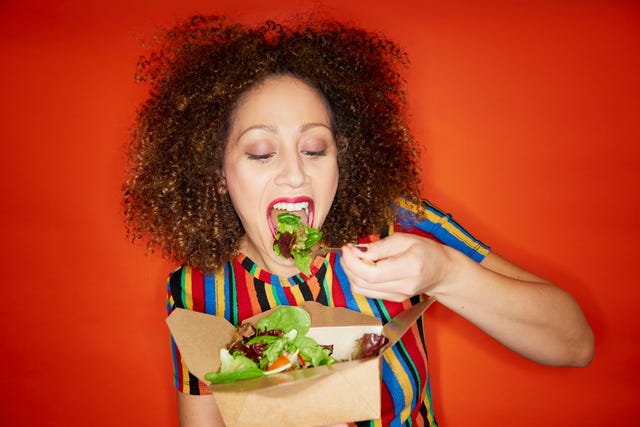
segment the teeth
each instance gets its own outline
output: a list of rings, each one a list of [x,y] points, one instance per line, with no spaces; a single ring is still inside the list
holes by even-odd
[[[309,216],[309,202],[290,203],[280,202],[274,205],[273,208],[279,210],[284,210],[289,212],[296,211],[300,211],[300,210],[304,211],[306,216]]]

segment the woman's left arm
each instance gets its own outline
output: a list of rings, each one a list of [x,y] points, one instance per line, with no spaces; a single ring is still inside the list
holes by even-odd
[[[453,248],[423,237],[402,233],[396,233],[379,241],[365,245],[366,252],[349,245],[343,248],[341,262],[355,292],[369,297],[400,301],[412,296],[424,293],[432,296],[439,302],[468,320],[509,348],[528,359],[547,365],[584,367],[590,363],[594,350],[594,336],[580,307],[572,296],[555,285],[513,264],[491,251],[479,264]]]

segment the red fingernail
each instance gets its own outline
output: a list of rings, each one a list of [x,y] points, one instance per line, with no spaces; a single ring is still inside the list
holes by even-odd
[[[366,252],[368,249],[367,247],[363,246],[356,246],[354,247],[362,252]]]

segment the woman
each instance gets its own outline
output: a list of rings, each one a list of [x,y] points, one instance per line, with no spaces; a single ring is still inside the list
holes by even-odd
[[[379,317],[384,322],[429,295],[524,357],[547,365],[586,366],[593,356],[593,333],[574,299],[555,285],[506,261],[419,195],[416,146],[406,126],[403,84],[398,69],[406,63],[404,54],[391,42],[375,34],[334,23],[314,23],[289,27],[269,22],[262,27],[246,27],[217,18],[196,18],[167,32],[160,49],[139,65],[139,78],[152,84],[150,96],[140,111],[131,147],[131,170],[125,186],[125,209],[131,238],[143,238],[183,265],[169,277],[169,311],[177,306],[223,316],[234,323],[277,305],[295,305],[309,299],[331,306],[341,306]],[[357,425],[400,425],[410,420],[418,425],[437,425],[431,406],[423,318],[385,355],[382,364],[382,420],[361,421]],[[309,275],[299,272],[292,260],[280,257],[273,248],[277,214],[292,211],[308,225],[324,230],[323,244],[342,247],[341,253],[314,258]],[[218,409],[203,385],[187,371],[174,345],[174,359],[181,425],[221,425]]]

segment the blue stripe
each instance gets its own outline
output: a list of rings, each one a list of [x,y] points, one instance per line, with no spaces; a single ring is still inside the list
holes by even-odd
[[[282,285],[280,279],[277,275],[271,274],[270,277],[270,281],[269,283],[273,286],[281,287]],[[290,282],[290,279],[289,280]]]
[[[411,393],[413,397],[412,399],[411,408],[415,408],[418,401],[420,388],[418,382],[417,384],[415,380],[417,377],[419,381],[419,374],[415,370],[413,366],[407,364],[406,359],[410,357],[407,351],[403,348],[404,344],[401,340],[392,347],[393,354],[394,353],[396,358],[401,365],[403,370],[410,382],[413,392]]]
[[[346,307],[354,311],[361,312],[360,308],[359,308],[351,290],[350,283],[340,263],[340,255],[338,252],[334,265],[334,272],[337,279],[346,302]]]
[[[395,418],[390,422],[389,426],[401,426],[400,415],[405,406],[404,401],[404,392],[393,371],[384,358],[382,360],[382,381],[388,390],[389,394],[391,395]]]
[[[276,300],[276,305],[281,306],[279,305],[283,305],[283,301],[287,301],[286,305],[289,305],[286,296],[284,292],[284,288],[281,286],[271,286],[271,288],[275,290],[274,295],[274,296]]]
[[[172,356],[174,371],[174,385],[177,389],[181,390],[183,385],[179,383],[179,375],[178,375],[182,370],[180,366],[178,364],[177,351],[176,353],[177,348],[176,344],[172,336],[170,338],[171,344],[171,348]]]
[[[339,283],[345,299],[346,307],[354,311],[362,312],[361,308],[358,305],[351,290],[350,283],[340,263],[340,254],[336,254],[336,260],[334,266],[334,271]],[[367,297],[366,300],[374,316],[380,319],[383,319],[383,314],[375,302],[375,300]]]
[[[215,277],[213,273],[204,275],[204,283],[203,287],[204,299],[204,305],[205,313],[212,314],[216,314],[216,302],[215,281]]]
[[[294,286],[298,286],[298,283],[295,278],[298,276],[292,276],[287,278],[289,285]],[[272,285],[274,283],[278,283],[276,284],[280,285],[279,277],[278,279],[277,276],[272,276],[276,278],[276,282],[271,281]]]

